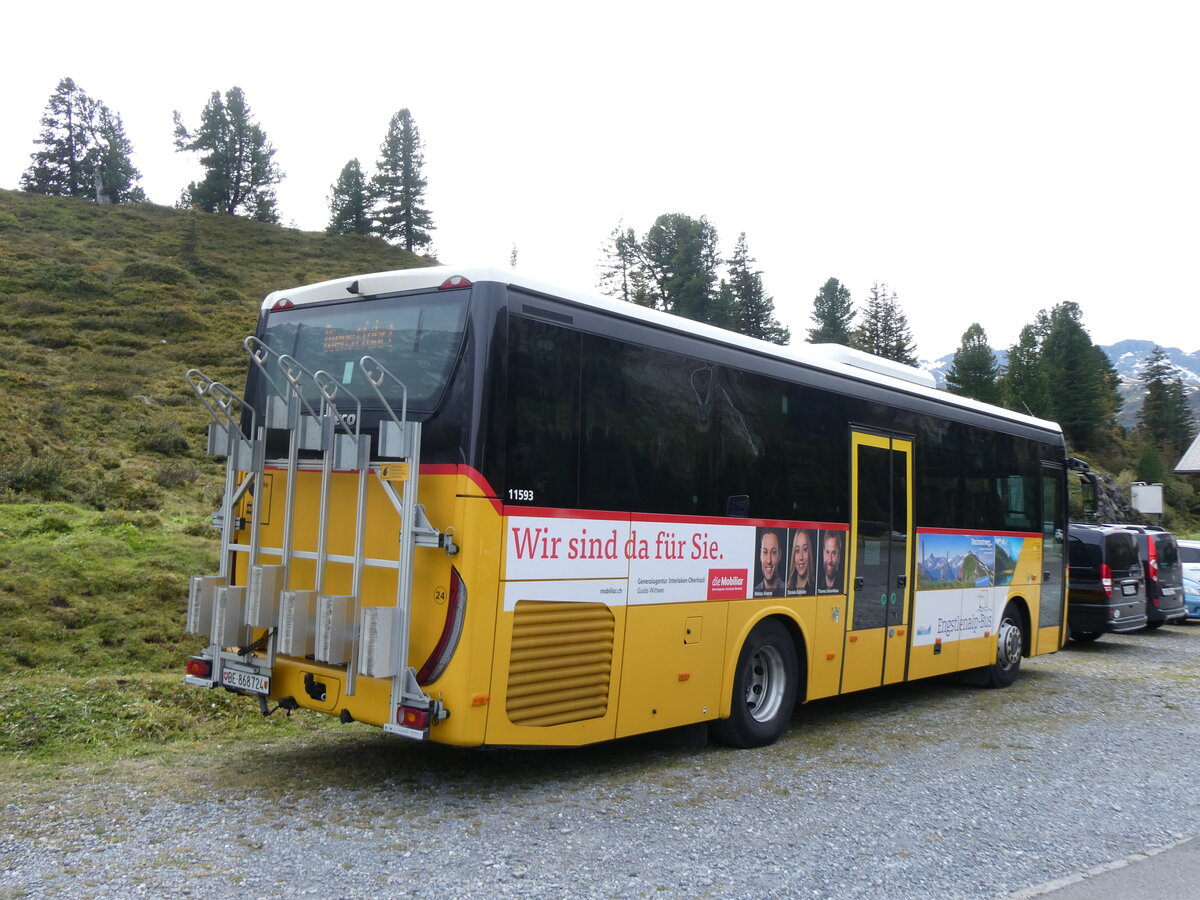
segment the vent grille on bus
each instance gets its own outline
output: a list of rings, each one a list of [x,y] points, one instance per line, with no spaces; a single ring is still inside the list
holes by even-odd
[[[529,726],[548,726],[602,717],[607,713],[615,628],[615,621],[611,610],[603,604],[590,604],[520,601],[515,608],[506,709],[511,723]]]

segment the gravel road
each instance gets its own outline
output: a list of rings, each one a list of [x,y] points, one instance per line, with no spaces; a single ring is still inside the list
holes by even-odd
[[[1009,690],[992,691],[937,679],[803,706],[780,743],[755,752],[629,741],[570,751],[469,751],[405,742],[355,724],[302,745],[226,748],[206,763],[167,770],[128,762],[105,774],[40,782],[0,802],[0,898],[33,897],[610,898],[692,897],[703,898],[998,898],[1036,893],[1033,887],[1200,834],[1200,787],[1192,774],[1200,730],[1200,625],[1118,636],[1025,662],[1021,679]]]

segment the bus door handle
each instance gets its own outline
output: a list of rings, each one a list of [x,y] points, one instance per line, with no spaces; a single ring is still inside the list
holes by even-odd
[[[856,590],[863,590],[865,582],[863,576],[856,576],[854,580],[854,585]]]
[[[907,582],[907,576],[903,575],[898,575],[896,585],[898,589],[905,589]]]

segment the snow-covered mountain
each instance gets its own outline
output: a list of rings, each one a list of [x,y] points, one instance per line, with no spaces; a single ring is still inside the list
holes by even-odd
[[[1132,427],[1136,423],[1141,404],[1141,380],[1148,358],[1156,345],[1153,341],[1132,339],[1101,347],[1114,366],[1121,380],[1120,393],[1124,402],[1118,417],[1120,424]],[[1175,347],[1163,347],[1177,375],[1182,380],[1192,408],[1200,419],[1200,351],[1188,354]],[[919,366],[933,374],[940,388],[945,386],[945,373],[953,359],[953,353],[932,361],[921,360]],[[998,365],[1005,366],[1007,359],[1005,351],[996,350]]]

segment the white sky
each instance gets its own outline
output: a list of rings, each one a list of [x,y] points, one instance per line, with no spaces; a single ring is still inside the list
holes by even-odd
[[[329,2],[69,3],[23,4],[2,13],[7,51],[0,58],[0,187],[18,188],[50,94],[64,76],[122,116],[150,200],[172,206],[187,182],[201,176],[197,155],[174,153],[172,111],[194,129],[211,92],[241,86],[287,177],[278,188],[281,221],[311,231],[326,226],[330,185],[353,156],[372,172],[391,115],[409,107],[424,143],[435,250],[443,261],[507,264],[515,243],[520,268],[552,282],[594,290],[601,245],[620,222],[642,235],[665,212],[709,218],[727,255],[743,230],[782,322],[804,339],[814,296],[829,276],[839,277],[859,303],[876,280],[896,291],[924,359],[952,352],[969,324],[979,321],[994,347],[1007,347],[1038,310],[1075,299],[1097,344],[1137,337],[1192,352],[1200,348],[1200,283],[1194,272],[1200,228],[1200,5],[1189,2],[828,2],[498,2]]]

